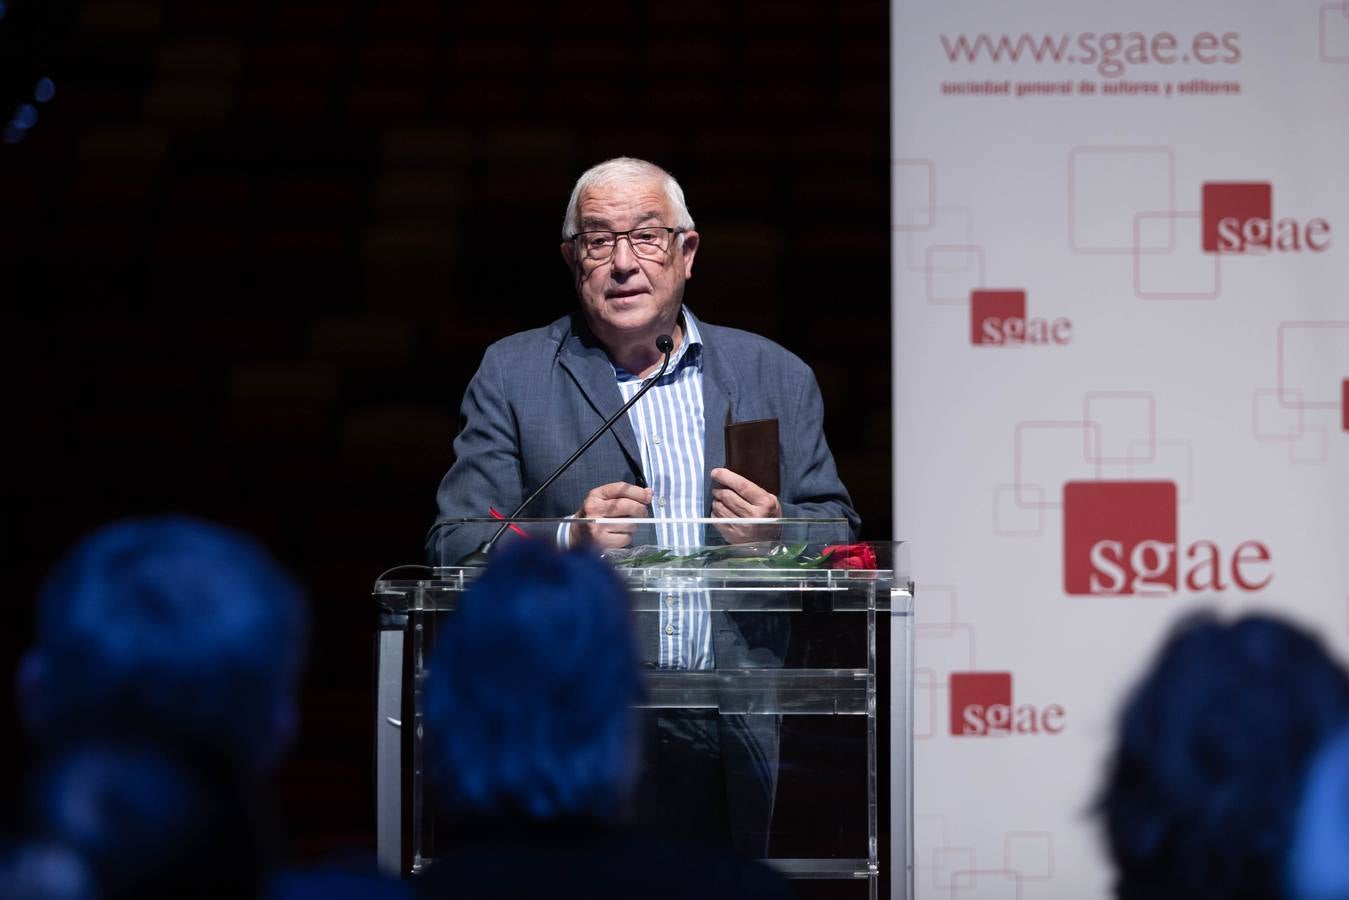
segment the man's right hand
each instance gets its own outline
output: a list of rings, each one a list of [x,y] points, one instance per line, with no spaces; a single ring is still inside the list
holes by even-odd
[[[614,482],[596,487],[588,493],[576,514],[576,518],[645,518],[653,495],[652,490],[624,482]],[[603,549],[626,547],[630,542],[638,524],[594,524],[578,523],[572,525],[570,531],[572,545],[593,544]]]

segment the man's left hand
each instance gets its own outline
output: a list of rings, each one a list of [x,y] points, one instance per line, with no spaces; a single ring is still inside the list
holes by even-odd
[[[780,518],[782,513],[778,497],[744,477],[726,468],[714,468],[710,474],[713,480],[711,516],[722,518]],[[729,543],[742,543],[764,540],[774,540],[779,536],[780,527],[772,525],[718,526],[718,530]]]

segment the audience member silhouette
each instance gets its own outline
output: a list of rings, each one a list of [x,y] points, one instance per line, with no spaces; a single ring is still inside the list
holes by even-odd
[[[450,834],[436,834],[438,861],[417,879],[418,892],[429,897],[526,898],[627,898],[790,897],[786,882],[761,863],[717,851],[674,844],[624,826],[639,768],[637,720],[633,706],[643,695],[629,599],[621,581],[605,563],[583,551],[560,552],[539,542],[520,542],[500,550],[482,576],[463,594],[458,610],[443,618],[426,682],[424,720],[439,800],[453,824]]]
[[[1170,636],[1122,710],[1117,743],[1099,804],[1117,874],[1116,891],[1120,898],[1245,898],[1281,896],[1283,869],[1291,841],[1293,815],[1310,761],[1325,739],[1349,719],[1349,678],[1313,634],[1270,617],[1252,615],[1227,623],[1208,613],[1184,619]]]
[[[306,641],[307,615],[301,589],[258,542],[222,526],[181,516],[113,522],[84,539],[54,568],[39,593],[36,642],[20,663],[19,701],[26,728],[47,759],[63,759],[51,773],[53,787],[39,797],[40,824],[8,868],[13,879],[56,884],[62,874],[61,852],[73,851],[95,878],[100,896],[259,896],[257,874],[266,868],[264,893],[269,899],[404,896],[406,888],[375,873],[373,864],[342,869],[278,870],[272,865],[270,819],[264,814],[267,783],[297,731],[297,694]],[[219,876],[207,863],[222,860],[203,851],[205,843],[217,843],[234,856],[234,870]],[[191,883],[191,891],[161,893],[159,885]],[[87,821],[66,815],[84,810]]]
[[[1288,895],[1295,900],[1349,900],[1349,727],[1337,734],[1316,756],[1304,785],[1295,822],[1293,844],[1287,861]]]
[[[116,735],[141,735],[209,753],[237,766],[242,772],[262,774],[274,769],[294,735],[298,720],[296,697],[306,638],[306,613],[300,588],[257,542],[223,527],[186,517],[166,517],[121,521],[102,528],[78,543],[47,577],[38,598],[36,643],[20,664],[20,708],[31,736],[48,751],[88,739]]]

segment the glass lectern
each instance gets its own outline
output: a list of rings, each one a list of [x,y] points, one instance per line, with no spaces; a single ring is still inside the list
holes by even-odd
[[[647,745],[645,780],[653,784],[638,797],[660,797],[663,766],[683,765],[668,752],[668,734],[691,730],[709,733],[720,757],[708,767],[724,790],[719,817],[733,846],[763,858],[790,878],[846,881],[830,896],[912,897],[911,660],[913,584],[904,543],[846,544],[846,523],[828,519],[756,520],[630,520],[631,545],[605,554],[631,587],[639,645],[646,660],[642,727],[663,741]],[[422,744],[420,684],[439,626],[481,569],[472,565],[426,568],[424,578],[382,578],[373,586],[379,620],[376,648],[377,841],[380,864],[389,872],[413,873],[435,860],[440,822]],[[477,547],[506,525],[500,540],[567,540],[571,530],[618,520],[461,519],[440,526],[462,530]],[[681,663],[662,662],[660,637],[673,608],[706,617],[713,638],[707,658]],[[701,544],[670,545],[671,523],[704,537]],[[656,828],[662,824],[659,802],[637,814]]]

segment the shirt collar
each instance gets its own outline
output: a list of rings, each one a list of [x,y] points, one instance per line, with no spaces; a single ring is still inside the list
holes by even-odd
[[[703,363],[703,346],[696,319],[686,307],[682,307],[679,317],[683,333],[683,339],[679,347],[672,356],[665,377],[669,377],[687,363],[701,371]],[[615,374],[619,381],[639,380],[637,376],[614,363]]]
[[[701,335],[697,325],[696,317],[685,306],[681,311],[680,317],[683,328],[684,338],[679,353],[679,359],[682,361],[686,351],[691,354],[690,359],[700,370],[702,366],[702,344]],[[672,358],[672,364],[676,361]]]

